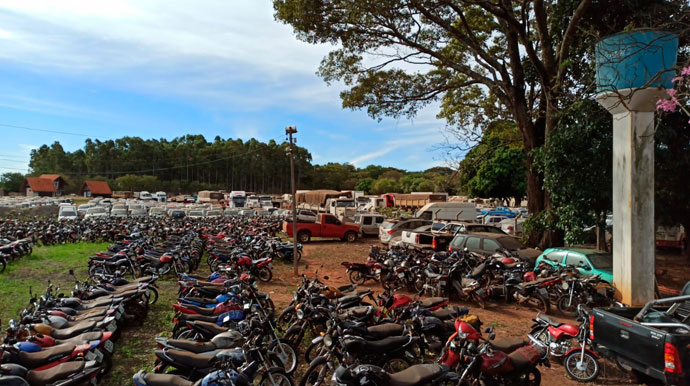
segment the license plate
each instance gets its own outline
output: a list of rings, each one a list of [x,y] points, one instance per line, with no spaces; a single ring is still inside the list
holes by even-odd
[[[114,332],[117,328],[117,327],[116,323],[111,323],[107,326],[106,330],[110,332]]]
[[[97,355],[93,352],[89,351],[85,356],[85,358],[87,361],[91,361],[96,360]]]
[[[103,348],[110,354],[112,354],[114,350],[114,345],[112,341],[110,340],[108,340],[104,343]]]

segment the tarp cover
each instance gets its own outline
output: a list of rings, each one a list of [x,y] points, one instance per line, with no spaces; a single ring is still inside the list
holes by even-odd
[[[304,203],[313,206],[323,206],[326,204],[326,200],[330,198],[336,198],[343,197],[352,198],[352,191],[346,191],[342,192],[334,190],[312,190],[314,191],[300,192],[296,194],[296,204],[298,205]]]

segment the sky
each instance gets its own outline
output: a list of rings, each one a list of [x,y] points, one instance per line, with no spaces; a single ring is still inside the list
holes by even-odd
[[[314,163],[347,162],[359,167],[374,164],[417,170],[447,164],[437,146],[444,142],[444,122],[436,118],[438,105],[423,110],[414,120],[374,120],[363,111],[343,110],[339,96],[342,85],[327,86],[316,74],[320,61],[333,47],[329,45],[310,45],[295,38],[291,27],[274,21],[271,0],[198,0],[194,1],[134,0],[95,1],[91,0],[0,0],[0,173],[10,171],[27,172],[30,149],[59,141],[68,152],[83,147],[85,138],[111,139],[126,136],[169,139],[189,133],[203,134],[209,141],[216,137],[283,141],[285,125],[297,125],[297,144],[310,150]]]

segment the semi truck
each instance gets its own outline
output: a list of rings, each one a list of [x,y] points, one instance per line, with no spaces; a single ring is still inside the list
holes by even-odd
[[[387,193],[380,196],[384,199],[386,207],[393,207],[406,210],[416,210],[430,203],[439,202],[447,202],[447,193],[413,193],[407,194],[391,193]]]
[[[232,208],[244,208],[247,200],[245,191],[231,191],[229,195],[229,206]]]
[[[296,203],[298,208],[308,209],[323,213],[330,213],[340,219],[353,219],[357,212],[357,206],[352,191],[317,190],[305,191],[297,192],[296,197]]]

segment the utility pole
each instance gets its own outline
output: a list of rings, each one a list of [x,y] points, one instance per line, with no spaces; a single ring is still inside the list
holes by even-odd
[[[293,235],[293,271],[294,275],[298,275],[298,262],[297,255],[298,251],[297,236],[297,226],[296,203],[296,190],[294,166],[294,147],[293,134],[297,133],[296,126],[286,126],[285,131],[289,138],[289,148],[288,152],[290,157],[291,190],[292,200],[291,207]]]

